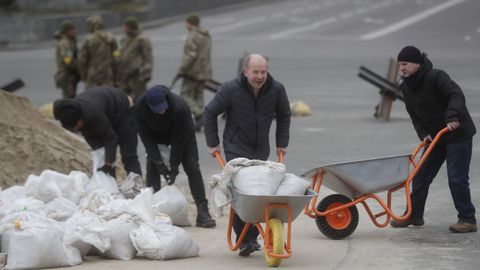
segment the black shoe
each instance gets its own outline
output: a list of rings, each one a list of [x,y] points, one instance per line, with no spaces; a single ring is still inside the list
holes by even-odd
[[[250,245],[251,244],[247,242],[243,242],[240,246],[239,251],[239,256],[246,257],[248,256],[255,251],[255,248]]]
[[[252,240],[248,242],[250,243],[250,244],[255,251],[257,251],[261,250],[261,245],[256,241],[258,240]]]
[[[215,221],[210,215],[208,209],[208,204],[207,202],[204,202],[197,204],[197,213],[196,226],[199,227],[208,228],[212,228],[216,226],[216,222]]]

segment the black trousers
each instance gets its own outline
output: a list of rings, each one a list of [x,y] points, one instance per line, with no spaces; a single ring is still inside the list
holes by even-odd
[[[252,224],[248,230],[246,235],[243,241],[243,243],[254,242],[256,242],[259,234],[258,230],[254,224]],[[235,232],[237,241],[246,223],[235,213],[234,215],[233,224],[233,228]],[[229,152],[225,152],[225,156],[227,161],[229,161],[235,158],[240,157]]]
[[[137,153],[137,149],[138,141],[136,124],[134,120],[134,116],[131,108],[129,112],[126,116],[120,123],[115,126],[115,131],[117,135],[118,144],[120,148],[121,158],[122,162],[127,173],[132,172],[142,175],[141,168],[138,158]]]
[[[190,189],[192,195],[196,204],[206,203],[207,201],[205,194],[205,190],[203,180],[200,169],[198,159],[198,152],[196,140],[193,133],[192,136],[188,140],[183,150],[182,158],[181,163],[184,170],[187,176]],[[153,162],[147,157],[147,168],[146,183],[147,187],[152,187],[155,192],[161,189],[160,175],[157,170]]]

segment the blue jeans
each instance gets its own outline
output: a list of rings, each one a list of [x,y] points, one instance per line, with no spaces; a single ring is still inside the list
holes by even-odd
[[[412,218],[418,219],[423,218],[425,205],[428,194],[429,187],[445,160],[447,161],[447,166],[448,182],[455,207],[458,213],[458,220],[465,221],[471,223],[476,224],[475,212],[475,208],[471,200],[469,184],[469,171],[472,152],[472,137],[464,140],[456,142],[444,144],[437,144],[426,160],[413,180],[413,189],[411,194],[412,206]]]

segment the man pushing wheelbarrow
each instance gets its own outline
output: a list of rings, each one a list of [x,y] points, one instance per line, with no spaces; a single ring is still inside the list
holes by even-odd
[[[460,87],[443,70],[435,69],[425,53],[421,53],[419,49],[413,46],[406,46],[400,52],[397,58],[403,78],[401,86],[405,100],[406,107],[419,138],[426,142],[431,142],[433,137],[446,125],[451,132],[445,135],[437,146],[431,153],[413,180],[413,189],[411,194],[412,208],[412,213],[409,219],[402,221],[392,221],[390,226],[395,227],[420,226],[424,225],[424,210],[429,187],[445,160],[447,165],[448,182],[455,207],[458,213],[458,222],[448,228],[452,232],[458,233],[477,232],[475,213],[475,208],[471,200],[469,185],[469,170],[472,153],[472,138],[476,131],[475,126],[467,109],[464,95]]]
[[[227,161],[240,157],[251,159],[267,160],[270,153],[269,138],[269,131],[275,114],[277,123],[276,136],[277,153],[284,155],[289,142],[290,110],[288,98],[285,89],[282,84],[274,79],[268,72],[268,59],[260,54],[252,54],[244,58],[243,71],[236,78],[221,85],[217,93],[210,103],[205,108],[204,117],[205,135],[210,155],[220,151],[218,132],[217,116],[226,111],[226,122],[223,134],[223,144]],[[246,234],[239,248],[239,256],[246,256],[260,249],[257,239],[259,232],[253,224]],[[245,224],[236,213],[233,222],[233,227],[238,239],[245,225]]]

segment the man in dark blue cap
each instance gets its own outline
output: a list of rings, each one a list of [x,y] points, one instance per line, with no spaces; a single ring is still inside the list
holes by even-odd
[[[179,96],[169,91],[168,88],[162,85],[158,85],[151,88],[142,96],[137,99],[134,109],[136,119],[139,133],[147,153],[147,172],[146,179],[147,185],[157,191],[161,189],[160,175],[163,175],[169,185],[173,184],[178,174],[178,168],[181,163],[187,175],[191,192],[197,207],[197,213],[196,225],[200,227],[210,228],[216,226],[215,220],[212,219],[208,211],[208,202],[205,196],[205,189],[198,161],[198,152],[193,121],[190,110],[184,100]],[[170,145],[170,158],[169,160],[170,168],[168,168],[164,161],[159,148],[159,144]]]
[[[115,177],[115,169],[114,164],[116,157],[117,144],[120,148],[123,166],[127,172],[133,172],[141,175],[141,169],[137,154],[137,133],[133,116],[130,111],[131,106],[131,102],[125,93],[115,88],[106,86],[92,88],[90,91],[83,92],[73,99],[60,99],[55,101],[53,109],[55,118],[60,121],[63,127],[72,131],[80,131],[89,145],[94,149],[105,147],[105,165],[98,169]]]

